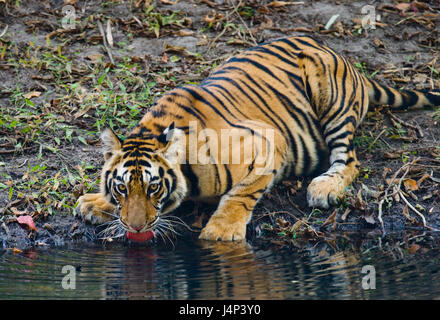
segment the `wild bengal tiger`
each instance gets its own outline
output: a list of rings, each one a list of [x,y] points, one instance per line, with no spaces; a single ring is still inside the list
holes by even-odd
[[[308,187],[307,198],[309,206],[326,208],[334,204],[358,173],[360,166],[355,154],[354,133],[366,114],[369,105],[387,105],[392,109],[440,106],[440,96],[436,92],[404,90],[400,91],[373,81],[356,70],[351,63],[320,42],[306,35],[274,40],[247,50],[225,62],[199,85],[187,85],[176,88],[162,96],[148,111],[123,142],[108,128],[101,133],[105,162],[102,172],[100,193],[82,195],[78,201],[79,212],[88,220],[98,223],[114,218],[106,213],[119,212],[117,223],[130,233],[158,232],[167,229],[167,216],[185,200],[206,201],[218,201],[218,207],[200,233],[200,239],[217,240],[245,240],[246,226],[258,201],[276,182],[292,173],[297,176],[314,175],[329,169],[313,179]]]

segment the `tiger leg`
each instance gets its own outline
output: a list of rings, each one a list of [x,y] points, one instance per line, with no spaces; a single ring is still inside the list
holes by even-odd
[[[272,186],[279,176],[281,176],[286,162],[287,145],[283,136],[277,131],[275,134],[274,142],[259,154],[250,165],[233,165],[229,166],[231,177],[241,177],[226,194],[222,196],[218,207],[202,231],[199,238],[207,240],[212,240],[235,241],[244,240],[246,236],[246,226],[251,218],[252,211],[263,194]]]
[[[328,208],[329,206],[337,203],[337,199],[342,195],[346,187],[351,184],[351,183],[358,174],[359,163],[355,154],[353,138],[354,138],[354,127],[351,123],[345,127],[347,135],[345,138],[335,140],[331,138],[327,138],[326,141],[328,143],[330,151],[330,167],[326,172],[312,180],[308,188],[307,199],[310,207],[315,207]]]
[[[330,167],[328,171],[313,179],[308,188],[307,198],[309,206],[327,208],[331,205],[336,203],[339,196],[341,196],[344,190],[354,179],[358,173],[359,164],[356,157],[353,140],[355,129],[367,112],[368,106],[368,92],[361,77],[349,62],[327,50],[308,50],[299,54],[299,65],[303,72],[303,80],[315,113],[319,118],[325,141],[330,152]],[[339,60],[337,64],[325,63],[331,61],[335,59]]]
[[[101,193],[94,193],[92,194],[86,194],[80,197],[77,202],[78,204],[75,210],[75,214],[79,214],[84,219],[94,224],[102,223],[114,219],[114,211],[116,210],[116,206],[108,202]]]
[[[257,202],[273,179],[273,174],[268,176],[252,177],[243,181],[231,190],[221,198],[218,208],[209,220],[207,224],[203,229],[200,235],[199,239],[212,240],[237,241],[245,239],[246,231],[246,226],[251,217],[251,214]]]

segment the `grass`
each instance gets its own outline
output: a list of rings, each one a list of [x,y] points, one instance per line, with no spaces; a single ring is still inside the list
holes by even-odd
[[[71,46],[78,40],[83,48],[94,46],[99,50],[102,42],[95,43],[81,37],[75,38],[76,34],[60,34],[38,41],[37,34],[45,34],[40,30],[35,30],[33,39],[24,43],[8,31],[0,40],[0,64],[8,64],[10,74],[19,75],[17,83],[8,97],[0,101],[0,158],[13,156],[15,160],[7,165],[6,161],[0,161],[0,192],[6,196],[8,202],[18,200],[31,213],[46,214],[70,212],[76,201],[77,194],[71,190],[89,191],[96,188],[99,183],[99,160],[84,159],[78,166],[79,159],[74,156],[81,148],[89,155],[91,150],[99,150],[96,146],[100,131],[108,125],[123,138],[138,122],[144,113],[157,97],[177,85],[185,83],[185,76],[178,80],[168,65],[146,61],[139,57],[132,56],[129,47],[136,31],[129,26],[124,37],[115,42],[114,51],[120,51],[124,56],[115,59],[115,65],[107,63],[105,51],[95,56],[82,57],[80,51]],[[153,5],[136,14],[143,23],[158,37],[177,29],[184,28],[188,22],[181,12],[160,10]],[[86,26],[87,32],[99,32],[94,17],[86,16],[80,24]],[[185,64],[186,56],[176,53],[168,57],[171,63]],[[202,78],[201,72],[210,67],[192,62],[192,72]],[[103,2],[100,9],[104,11],[118,5],[117,1]],[[37,85],[31,88],[21,79],[20,74],[25,79],[31,75]]]

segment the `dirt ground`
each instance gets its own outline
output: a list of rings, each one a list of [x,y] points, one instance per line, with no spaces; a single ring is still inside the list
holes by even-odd
[[[23,1],[0,1],[0,237],[2,248],[60,245],[97,239],[98,230],[71,215],[77,198],[82,194],[96,189],[103,158],[100,152],[99,131],[108,124],[123,138],[157,97],[174,87],[187,83],[199,84],[218,65],[232,55],[254,45],[271,39],[298,34],[307,34],[315,37],[345,56],[363,73],[383,83],[403,89],[415,88],[419,89],[440,88],[440,5],[439,1],[381,1],[368,6],[372,1],[277,1],[247,0],[75,1]],[[359,129],[355,140],[362,171],[339,205],[328,210],[313,210],[307,207],[305,192],[310,179],[292,177],[276,186],[259,204],[248,230],[249,240],[266,239],[275,244],[291,246],[303,241],[319,241],[337,234],[397,234],[401,238],[419,232],[432,238],[440,226],[440,109],[389,114],[384,107],[371,111]],[[202,207],[197,218],[188,203],[179,213],[196,231],[212,212],[212,208]],[[38,231],[33,231],[16,220],[31,215]],[[366,18],[368,13],[375,14],[375,29]],[[197,234],[182,229],[183,234]]]

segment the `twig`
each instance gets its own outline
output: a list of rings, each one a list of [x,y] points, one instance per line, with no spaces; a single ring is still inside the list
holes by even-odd
[[[98,27],[101,35],[103,39],[103,43],[109,57],[111,62],[113,65],[115,64],[113,59],[111,51],[107,44],[106,36],[104,32],[104,30],[102,24],[98,19],[97,21]]]
[[[385,200],[385,196],[383,199],[381,199],[378,205],[378,217],[377,217],[380,223],[381,227],[382,234],[385,235],[386,233],[384,227],[384,225],[382,217],[382,207]]]
[[[240,0],[238,6],[236,7],[233,0],[231,0],[231,3],[234,8],[234,10],[233,12],[237,13],[238,16],[244,26],[248,32],[251,38],[254,43],[254,45],[256,45],[258,44],[254,37],[252,33],[241,16],[238,11],[238,7],[240,7],[242,3],[242,1]]]
[[[400,192],[401,185],[404,179],[408,173],[411,166],[416,164],[420,159],[420,157],[419,157],[415,159],[410,163],[405,164],[405,165],[398,169],[392,178],[390,183],[384,193],[384,194],[383,198],[379,201],[378,206],[378,217],[377,217],[380,223],[383,235],[384,233],[385,235],[384,222],[383,224],[382,213],[382,208],[383,204],[389,197],[393,197],[395,194]],[[407,169],[406,170],[402,176],[400,177],[398,185],[396,189],[396,191],[389,195],[388,196],[388,192],[391,187],[396,179],[398,175],[405,167]]]
[[[6,33],[9,27],[9,25],[6,25],[5,29],[0,33],[0,38],[4,36]]]
[[[417,131],[420,137],[423,138],[424,136],[424,135],[421,129],[417,126],[407,123],[401,119],[396,116],[388,110],[387,109],[387,113],[389,116],[400,124],[407,127],[411,128]]]
[[[386,129],[383,129],[379,134],[373,141],[369,146],[370,147],[368,147],[370,151],[373,145],[374,147],[374,145],[377,141],[382,135],[382,134],[386,132]]]
[[[411,209],[418,215],[420,216],[423,222],[423,226],[428,229],[432,231],[440,231],[440,230],[437,229],[432,227],[427,226],[426,221],[426,220],[423,214],[418,211],[404,196],[402,192],[399,189],[398,193],[399,195],[408,206]]]

